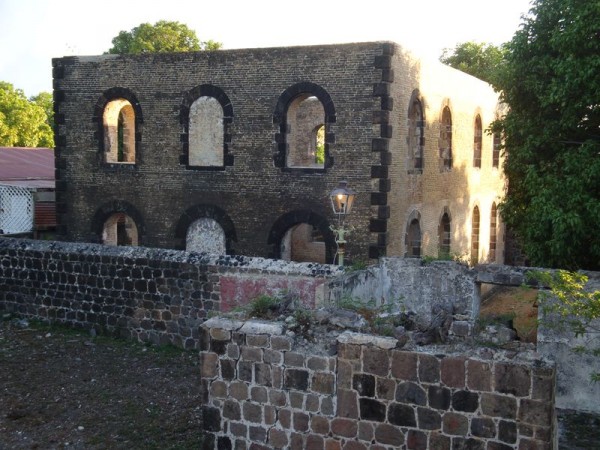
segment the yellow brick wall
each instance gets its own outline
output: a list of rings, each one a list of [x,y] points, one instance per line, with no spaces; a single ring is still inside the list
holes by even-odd
[[[445,208],[451,213],[451,254],[470,256],[472,211],[475,206],[479,206],[481,218],[478,261],[489,261],[490,216],[492,204],[500,201],[505,191],[505,179],[501,171],[502,157],[499,168],[492,168],[492,136],[486,132],[497,113],[498,97],[489,84],[435,61],[419,60],[400,48],[396,48],[394,59],[394,78],[391,95],[395,104],[391,119],[394,131],[390,144],[393,160],[390,168],[391,190],[389,197],[390,217],[388,228],[388,255],[405,255],[405,236],[409,216],[416,210],[420,213],[422,240],[421,255],[438,256],[438,227]],[[421,174],[409,174],[407,163],[408,110],[411,96],[417,88],[423,105],[425,123],[424,166]],[[452,115],[452,146],[453,166],[450,172],[441,171],[438,144],[440,133],[440,122],[442,109],[445,104],[449,105]],[[483,133],[481,168],[473,168],[474,127],[477,112],[481,115]],[[503,227],[498,217],[496,262],[503,262]]]

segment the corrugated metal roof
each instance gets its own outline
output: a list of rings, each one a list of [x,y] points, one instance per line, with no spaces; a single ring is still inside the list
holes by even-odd
[[[54,149],[46,148],[0,147],[0,183],[4,184],[24,187],[43,188],[53,188],[55,180]]]

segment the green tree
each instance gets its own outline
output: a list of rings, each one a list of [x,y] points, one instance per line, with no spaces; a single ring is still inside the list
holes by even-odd
[[[42,106],[34,101],[29,101],[22,90],[14,88],[12,84],[5,82],[0,82],[0,145],[4,146],[37,147],[54,147],[53,133],[45,110],[47,106]],[[41,94],[36,98],[46,98],[51,94]]]
[[[31,102],[43,108],[46,114],[46,122],[52,129],[54,126],[54,119],[53,98],[52,94],[48,92],[41,92],[36,96],[30,98]]]
[[[208,50],[217,50],[222,47],[222,44],[211,40],[203,42],[200,42],[194,31],[190,29],[184,24],[174,21],[158,21],[154,25],[147,23],[143,23],[129,31],[121,31],[112,41],[113,46],[108,50],[107,54],[132,54],[147,53],[180,52]]]
[[[454,49],[445,48],[439,59],[441,62],[494,85],[497,79],[497,74],[504,58],[505,50],[504,46],[496,46],[489,43],[464,42],[456,45]]]
[[[502,218],[517,234],[527,255],[533,264],[547,267],[600,269],[600,235],[598,231],[600,218],[600,30],[598,26],[600,14],[600,1],[587,2],[579,0],[534,0],[529,14],[507,47],[506,62],[503,66],[498,86],[501,90],[501,99],[509,106],[506,115],[494,124],[494,130],[503,133],[506,158],[504,168],[509,184],[507,196],[501,205]]]

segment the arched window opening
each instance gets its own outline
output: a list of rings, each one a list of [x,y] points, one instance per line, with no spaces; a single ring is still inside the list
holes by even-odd
[[[489,259],[491,263],[496,262],[497,252],[496,254],[497,244],[497,208],[494,202],[491,209],[490,224],[490,232],[489,255]]]
[[[479,251],[480,229],[480,214],[479,209],[476,205],[473,210],[472,221],[472,230],[471,239],[472,243],[471,248],[471,264],[476,265],[479,261]]]
[[[294,99],[289,105],[286,113],[287,129],[286,141],[288,145],[288,151],[286,161],[286,167],[309,168],[324,168],[325,154],[325,114],[323,106],[317,97],[306,94],[301,94]]]
[[[136,224],[131,217],[123,213],[117,213],[112,215],[105,221],[102,234],[102,243],[106,245],[127,246],[138,246],[138,232]]]
[[[105,162],[112,163],[135,163],[135,113],[133,107],[129,101],[121,98],[113,100],[107,103],[104,109],[103,115],[104,137]]]
[[[451,241],[451,221],[448,213],[444,213],[440,221],[438,231],[439,253],[439,257],[450,257]]]
[[[501,137],[500,133],[496,132],[493,135],[493,146],[492,163],[492,167],[494,168],[498,168],[499,166],[500,155],[501,141]]]
[[[441,170],[446,171],[451,170],[453,162],[452,147],[452,119],[450,109],[447,105],[443,108],[440,127],[440,132],[439,153],[441,161]]]
[[[419,220],[415,218],[410,223],[407,229],[406,240],[406,257],[412,257],[417,258],[421,256],[421,230]]]
[[[224,230],[216,220],[209,218],[201,218],[191,223],[186,234],[186,251],[191,252],[204,252],[219,255],[226,254],[226,238]]]
[[[208,96],[201,96],[194,101],[190,107],[189,114],[189,153],[188,166],[194,166],[207,167],[224,165],[224,113],[222,105],[216,98]]]
[[[281,241],[281,258],[285,260],[299,262],[315,262],[324,264],[327,263],[326,258],[326,246],[324,238],[320,230],[311,224],[305,223],[300,223],[289,228]]]
[[[420,101],[415,98],[410,105],[409,114],[408,141],[408,169],[417,172],[421,172],[423,168],[424,122],[423,109]]]
[[[473,167],[477,168],[481,168],[482,150],[482,123],[480,115],[477,115],[475,119],[474,130],[474,146]]]

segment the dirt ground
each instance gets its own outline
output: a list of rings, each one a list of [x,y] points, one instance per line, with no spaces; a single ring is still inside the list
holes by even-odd
[[[32,324],[19,323],[15,320],[0,320],[0,449],[197,449],[201,442],[199,371],[197,352],[185,351],[171,347],[147,347],[141,344],[103,337],[93,337],[87,333]]]
[[[536,343],[537,339],[537,328],[538,308],[536,300],[538,291],[534,289],[518,287],[501,287],[495,289],[486,296],[485,296],[480,309],[480,321],[484,323],[498,321],[502,322],[511,321],[519,339],[524,342]]]

